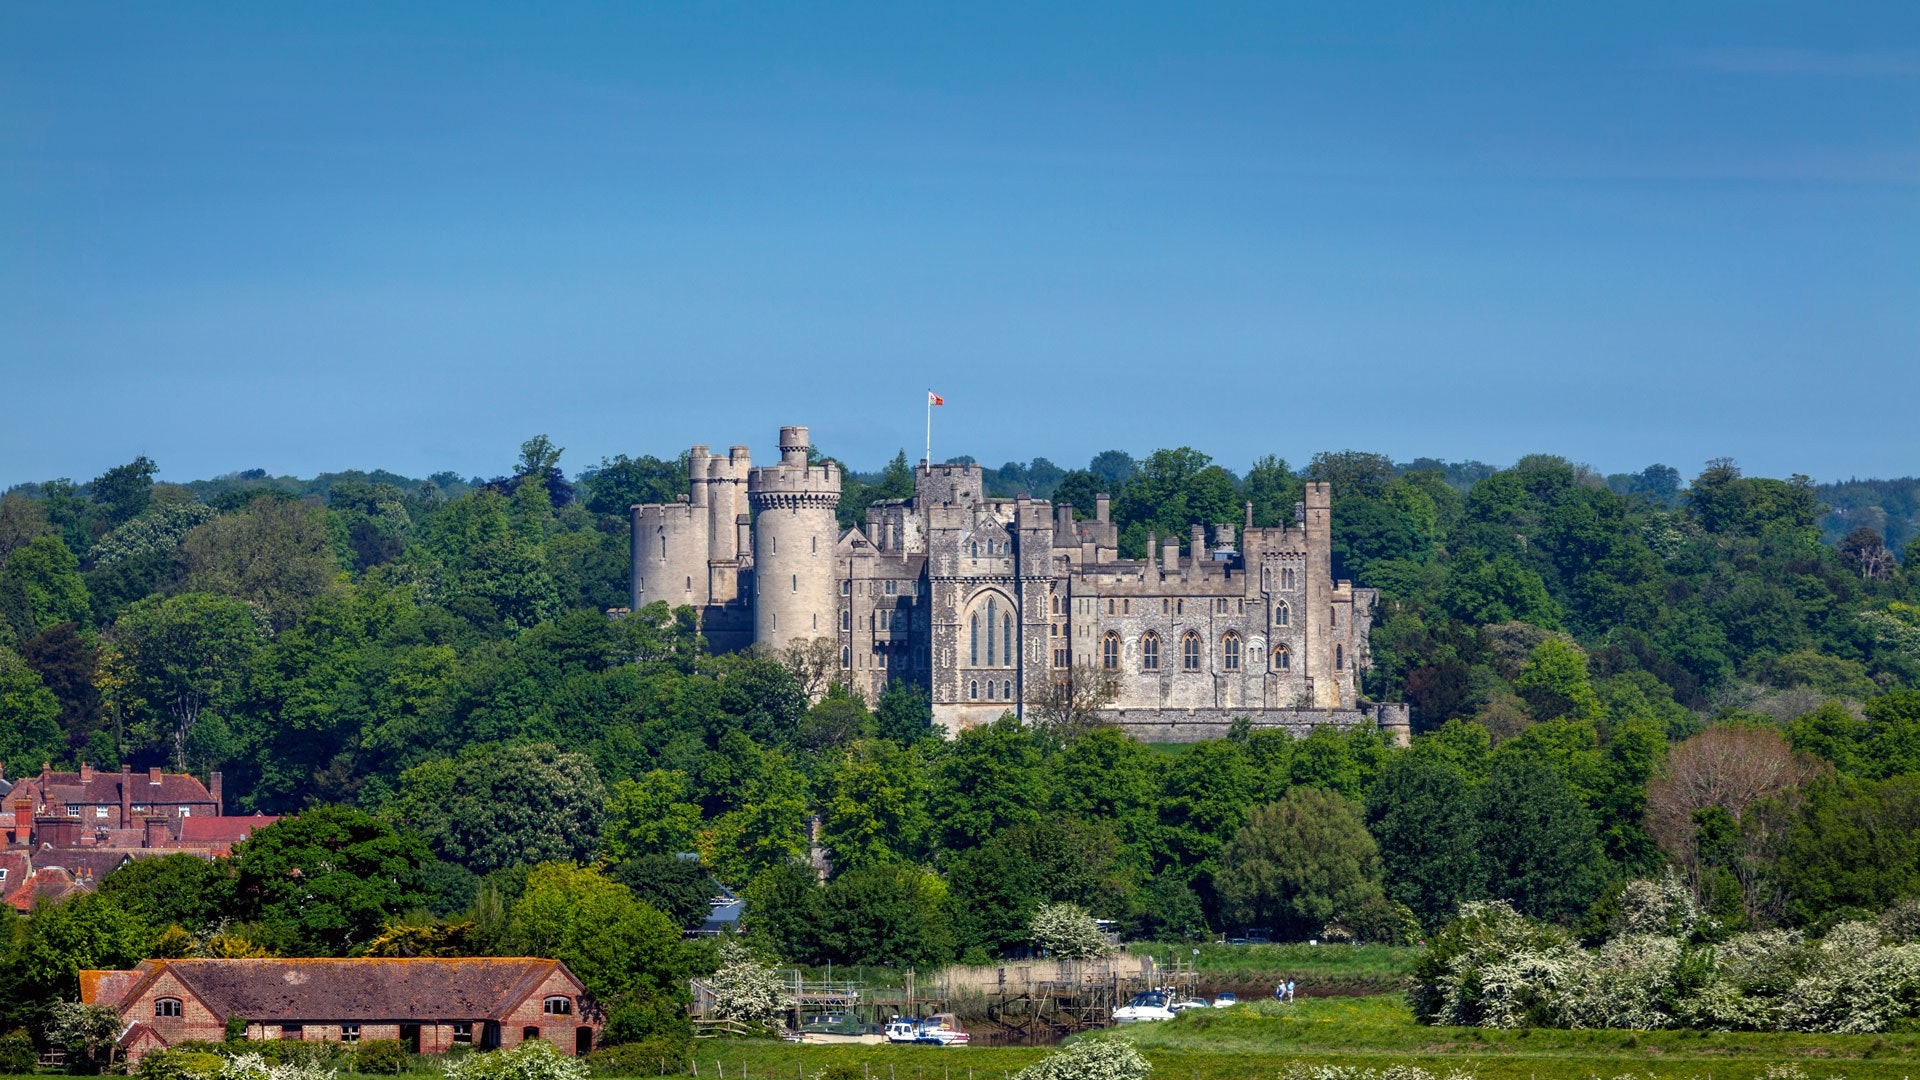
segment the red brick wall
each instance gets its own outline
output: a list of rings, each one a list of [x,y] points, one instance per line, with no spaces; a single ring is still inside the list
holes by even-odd
[[[225,1038],[225,1025],[169,972],[164,972],[121,1012],[127,1022],[139,1022],[147,1024],[170,1045],[186,1040],[202,1040],[219,1041]],[[178,1017],[157,1017],[154,1012],[155,1002],[163,998],[179,998],[182,1003],[182,1015]]]
[[[523,1042],[522,1033],[524,1028],[535,1027],[540,1030],[540,1036],[548,1041],[561,1053],[571,1055],[575,1053],[577,1029],[582,1026],[590,1027],[594,1033],[594,1045],[598,1046],[600,1025],[596,1019],[582,1014],[580,1007],[581,988],[557,969],[511,1013],[509,1019],[502,1022],[502,1048],[509,1048]],[[563,996],[573,1002],[573,1012],[563,1016],[550,1016],[544,1013],[544,1000],[550,996]]]

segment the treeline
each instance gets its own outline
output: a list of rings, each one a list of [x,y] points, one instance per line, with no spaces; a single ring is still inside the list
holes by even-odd
[[[924,964],[1026,948],[1029,918],[1044,902],[1069,901],[1151,937],[1256,925],[1294,936],[1417,939],[1466,900],[1503,899],[1530,916],[1577,928],[1628,881],[1671,867],[1718,926],[1813,930],[1920,893],[1920,580],[1874,531],[1823,544],[1819,493],[1809,482],[1748,477],[1718,461],[1681,488],[1672,469],[1601,478],[1558,458],[1530,457],[1505,470],[1326,453],[1298,471],[1271,457],[1238,476],[1191,449],[1104,455],[1059,477],[1052,494],[1087,512],[1103,490],[1130,551],[1199,522],[1288,522],[1306,479],[1332,481],[1337,572],[1382,592],[1366,692],[1414,704],[1415,746],[1397,751],[1370,733],[1317,732],[1304,740],[1250,730],[1168,754],[1107,731],[1001,721],[948,742],[933,735],[926,698],[906,685],[865,703],[801,656],[709,655],[688,610],[605,615],[627,601],[628,505],[682,493],[684,462],[620,456],[568,477],[558,447],[539,437],[496,480],[338,476],[315,488],[246,473],[200,486],[159,484],[144,458],[83,484],[53,481],[0,496],[0,757],[15,776],[44,762],[223,769],[229,798],[244,812],[351,806],[421,855],[412,884],[369,907],[349,937],[322,939],[282,928],[256,898],[218,899],[163,947],[150,920],[144,947],[205,948],[222,933],[273,951],[352,951],[407,925],[436,948],[497,948],[460,930],[508,921],[532,865],[590,867],[596,905],[642,904],[680,927],[704,914],[712,876],[747,895],[756,938],[789,960]],[[844,510],[911,492],[904,455],[876,475],[850,478]],[[42,954],[16,932],[13,965]]]

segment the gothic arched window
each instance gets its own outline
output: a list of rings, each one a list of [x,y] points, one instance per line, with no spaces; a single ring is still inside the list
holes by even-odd
[[[1236,671],[1240,670],[1241,652],[1241,642],[1237,634],[1230,632],[1223,637],[1223,660],[1225,669],[1229,671]]]
[[[1013,666],[1013,631],[1010,614],[1003,616],[1002,627],[1002,666]]]
[[[1157,672],[1160,668],[1160,640],[1156,632],[1148,632],[1141,640],[1141,669],[1146,672]]]
[[[1102,638],[1101,651],[1101,666],[1103,670],[1112,671],[1118,670],[1120,654],[1120,639],[1116,633],[1109,632]]]
[[[1290,672],[1290,651],[1286,645],[1279,645],[1272,651],[1272,669],[1279,672]]]
[[[1344,670],[1344,646],[1337,644],[1335,654],[1335,670]]]
[[[1278,626],[1286,626],[1290,625],[1290,607],[1284,602],[1278,602],[1275,607],[1274,623]]]
[[[969,681],[969,693],[968,695],[970,700],[977,700],[979,697],[978,681]]]
[[[1009,680],[1003,683],[1003,695],[1004,699],[1009,701],[1013,700],[1013,691],[1012,682]]]
[[[970,666],[979,666],[980,640],[980,617],[976,614],[970,619]]]
[[[1182,642],[1182,665],[1184,671],[1198,671],[1201,667],[1201,642],[1198,634],[1189,630],[1184,636]]]

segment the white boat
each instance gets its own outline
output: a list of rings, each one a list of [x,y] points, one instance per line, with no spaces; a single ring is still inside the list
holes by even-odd
[[[1172,1002],[1168,1007],[1176,1014],[1193,1009],[1205,1009],[1210,1007],[1209,1002],[1203,998],[1196,997]]]
[[[1113,1010],[1112,1017],[1114,1024],[1125,1024],[1172,1019],[1175,1014],[1169,1003],[1169,996],[1156,990],[1134,995],[1127,1005]]]
[[[1213,1008],[1225,1008],[1234,1006],[1238,1004],[1238,999],[1236,994],[1230,992],[1218,994],[1213,1003]]]
[[[939,1014],[925,1019],[897,1018],[886,1025],[885,1034],[887,1041],[894,1043],[947,1046],[966,1045],[970,1042],[970,1034],[959,1028],[952,1014]]]

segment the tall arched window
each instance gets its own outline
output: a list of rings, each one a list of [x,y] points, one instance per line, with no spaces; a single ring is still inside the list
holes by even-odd
[[[969,681],[969,693],[968,695],[970,700],[977,700],[979,696],[978,681]]]
[[[851,630],[851,610],[843,610],[840,614],[840,628],[843,630]]]
[[[1013,688],[1011,680],[1008,680],[1003,682],[1003,695],[1004,699],[1009,701],[1013,700]]]
[[[843,646],[841,654],[841,667],[844,669],[849,669],[851,665],[850,662],[850,648]]]
[[[1335,670],[1344,670],[1344,646],[1336,644],[1335,657]]]
[[[1184,671],[1198,671],[1201,667],[1201,643],[1198,633],[1189,630],[1184,636],[1182,642],[1182,665]]]
[[[1229,671],[1240,671],[1241,653],[1241,642],[1237,634],[1230,632],[1223,637],[1223,661],[1225,669]]]
[[[1002,617],[1002,666],[1012,666],[1013,660],[1013,631],[1010,613]]]
[[[1118,670],[1120,654],[1120,638],[1115,632],[1109,632],[1102,638],[1101,651],[1101,666],[1103,670],[1112,671]]]
[[[979,666],[980,642],[980,617],[976,614],[970,619],[970,666]]]
[[[1295,588],[1295,571],[1289,568],[1282,571],[1282,587],[1289,590]]]
[[[996,637],[998,617],[997,600],[990,598],[987,603],[986,616],[987,639],[986,644],[986,664],[990,666],[994,663],[994,658],[996,654]]]
[[[1157,672],[1160,668],[1160,640],[1157,634],[1150,631],[1142,638],[1141,647],[1141,667],[1144,672]]]
[[[1338,627],[1338,608],[1333,606],[1330,610],[1330,626]]]
[[[1272,653],[1272,668],[1278,672],[1290,672],[1290,651],[1285,644],[1275,647]]]
[[[1286,626],[1290,625],[1290,607],[1284,602],[1278,602],[1275,607],[1275,612],[1274,621],[1276,626]]]

